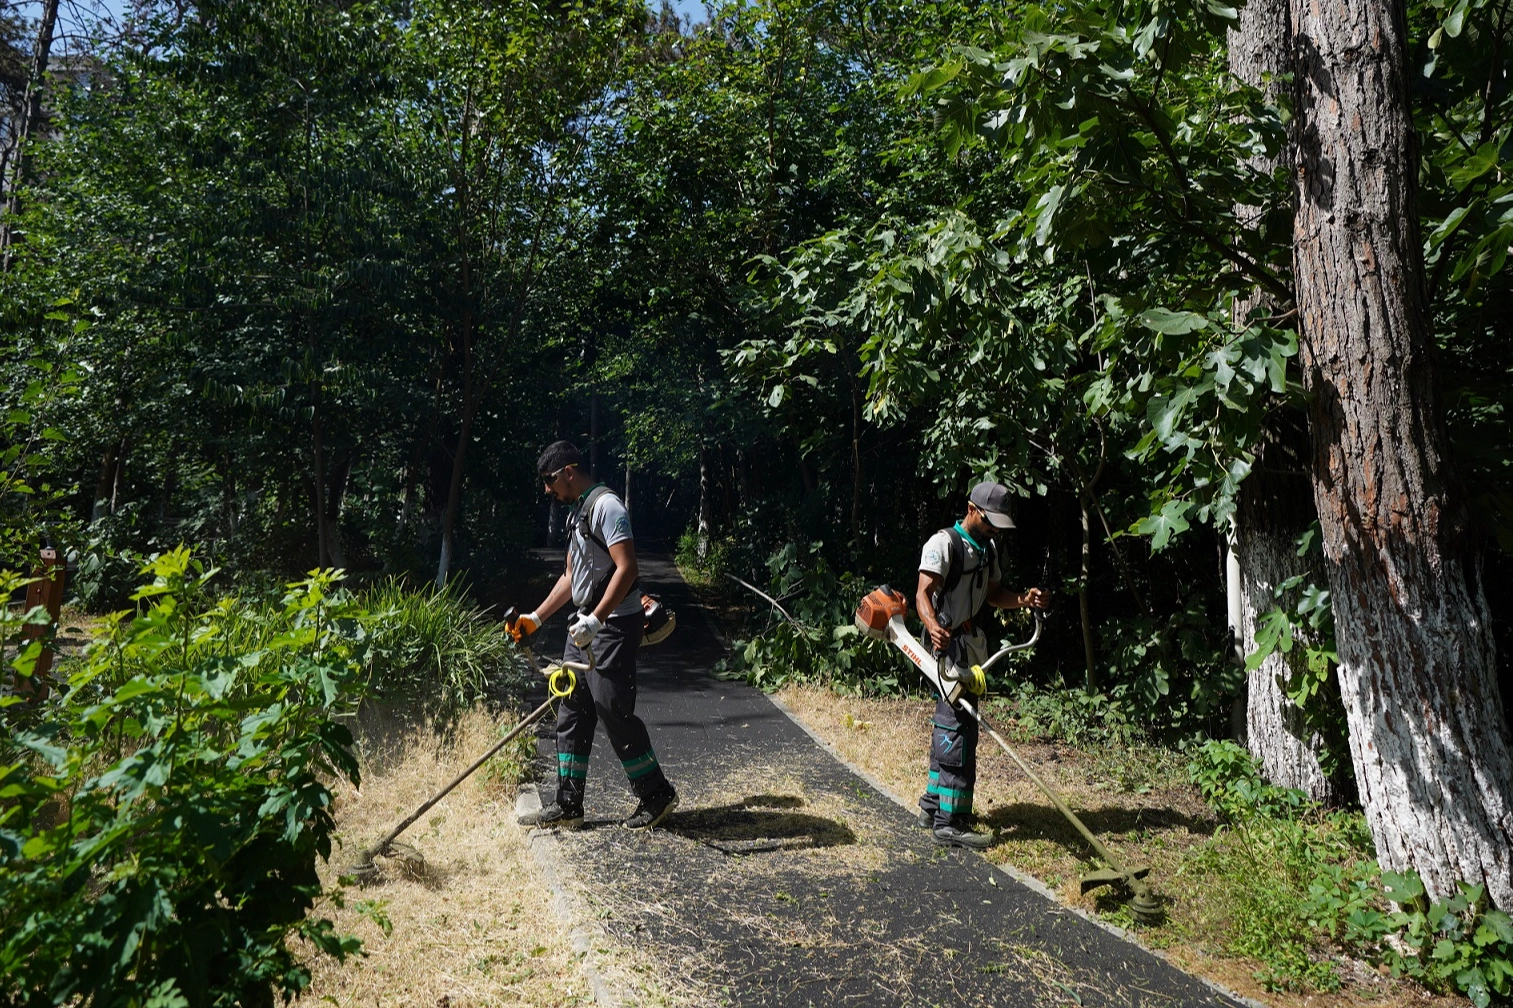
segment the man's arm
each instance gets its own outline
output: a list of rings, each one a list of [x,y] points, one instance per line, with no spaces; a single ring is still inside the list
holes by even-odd
[[[569,555],[564,571],[550,590],[545,600],[537,607],[536,612],[543,622],[558,610],[571,599],[571,559]]]
[[[602,598],[593,613],[601,622],[605,622],[613,611],[622,603],[637,580],[639,573],[633,540],[627,539],[608,546],[608,552],[615,566],[615,570]]]
[[[987,602],[998,608],[1027,608],[1044,609],[1049,601],[1046,594],[1041,588],[1031,588],[1022,593],[1010,591],[998,583],[991,583],[987,595]]]
[[[940,574],[930,571],[920,570],[915,602],[916,609],[919,614],[929,641],[937,651],[943,651],[950,645],[951,633],[939,624],[931,597],[941,588],[943,580]]]

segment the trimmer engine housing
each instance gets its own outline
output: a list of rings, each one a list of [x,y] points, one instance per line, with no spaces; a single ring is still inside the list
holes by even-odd
[[[855,615],[855,625],[860,632],[873,639],[884,640],[889,638],[888,628],[889,622],[896,617],[902,620],[907,610],[905,597],[887,585],[882,585],[863,598],[857,608]]]

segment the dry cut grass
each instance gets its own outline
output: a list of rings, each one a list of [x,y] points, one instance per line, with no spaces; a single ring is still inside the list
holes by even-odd
[[[1133,866],[1150,865],[1154,891],[1167,900],[1168,923],[1138,931],[1140,940],[1183,968],[1265,1005],[1294,1008],[1465,1008],[1466,999],[1433,996],[1410,982],[1386,979],[1364,964],[1344,963],[1342,989],[1326,993],[1267,992],[1252,976],[1259,963],[1223,954],[1202,938],[1222,931],[1228,909],[1220,881],[1199,874],[1192,855],[1211,840],[1216,823],[1200,796],[1186,780],[1185,765],[1165,751],[1085,751],[1016,736],[1013,723],[993,723],[1020,756],[1116,854]],[[975,805],[980,820],[1000,833],[1001,842],[986,855],[993,862],[1039,879],[1064,903],[1129,925],[1118,894],[1107,887],[1082,896],[1078,880],[1093,864],[1087,844],[984,732],[978,749],[979,767]],[[821,688],[801,686],[784,688],[776,697],[849,763],[865,771],[896,796],[910,802],[923,790],[927,771],[932,700],[841,697]]]
[[[517,1005],[562,1006],[592,1004],[594,999],[573,944],[553,908],[551,895],[527,846],[529,832],[514,823],[514,801],[521,758],[535,740],[527,730],[520,751],[481,768],[399,838],[423,854],[423,866],[379,858],[383,873],[373,884],[346,890],[346,908],[324,907],[340,929],[362,937],[368,955],[343,965],[313,956],[314,982],[300,1001],[310,1005],[459,1008]],[[364,729],[364,781],[360,792],[343,784],[338,793],[337,813],[342,845],[327,868],[327,884],[366,846],[382,836],[499,739],[501,723],[476,709],[463,718],[452,738],[442,744],[426,727]],[[393,926],[388,934],[358,905],[372,902]]]

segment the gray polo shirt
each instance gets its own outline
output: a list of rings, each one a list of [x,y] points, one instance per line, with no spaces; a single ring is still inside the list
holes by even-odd
[[[580,611],[590,611],[598,600],[596,589],[614,565],[609,553],[583,531],[586,524],[606,547],[633,539],[629,516],[621,499],[609,489],[592,488],[580,497],[568,520],[568,547],[571,563],[572,601]],[[642,611],[639,594],[633,590],[611,615],[618,616]]]

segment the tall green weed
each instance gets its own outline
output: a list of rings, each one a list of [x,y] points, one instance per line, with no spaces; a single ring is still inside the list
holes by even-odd
[[[400,579],[389,579],[355,594],[367,632],[365,658],[369,682],[376,695],[387,700],[418,703],[430,710],[439,721],[448,723],[479,700],[519,694],[528,685],[529,667],[500,620],[493,619],[469,602],[452,583],[439,589],[429,585],[413,590]]]
[[[334,824],[329,780],[359,781],[350,732],[341,721],[362,696],[364,641],[360,609],[326,572],[291,586],[277,611],[265,614],[257,648],[244,647],[237,603],[209,598],[207,572],[182,547],[150,562],[151,582],[134,593],[140,611],[121,615],[48,700],[28,703],[15,694],[0,699],[0,951],[0,1003],[23,1005],[267,1006],[298,993],[309,982],[309,969],[289,946],[294,935],[339,960],[358,951],[360,945],[313,911],[323,895],[315,864],[330,855]],[[9,670],[24,679],[32,675],[38,649],[21,647]],[[5,639],[14,641],[21,618],[6,614]]]

